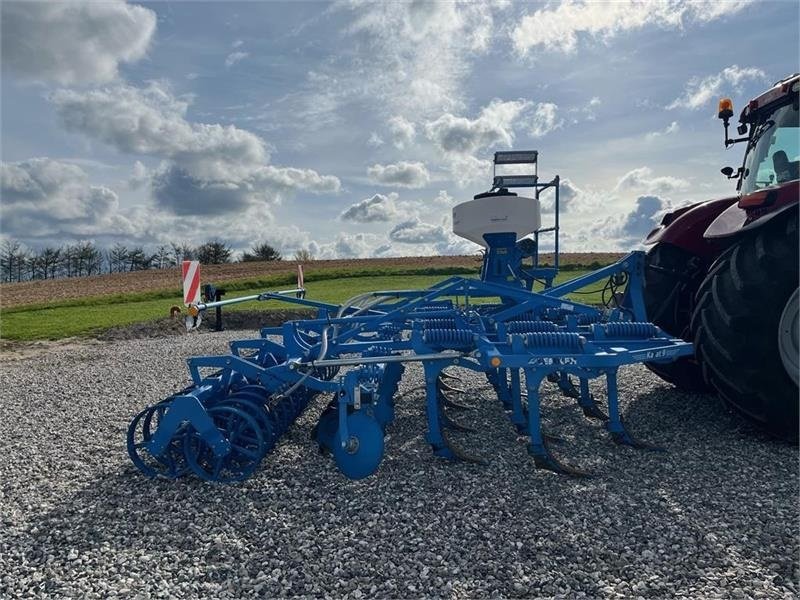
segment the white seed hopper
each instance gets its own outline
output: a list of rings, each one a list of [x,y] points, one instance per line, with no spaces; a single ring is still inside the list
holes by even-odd
[[[492,233],[516,233],[517,240],[540,229],[541,225],[541,212],[539,199],[522,196],[504,190],[478,195],[472,200],[456,205],[453,209],[453,233],[487,248],[487,243],[483,236]]]

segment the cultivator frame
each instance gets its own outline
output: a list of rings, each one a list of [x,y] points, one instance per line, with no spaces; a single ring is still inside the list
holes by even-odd
[[[425,376],[426,439],[436,456],[481,463],[485,461],[456,445],[453,432],[472,429],[453,419],[450,412],[471,409],[456,399],[461,390],[448,383],[458,378],[450,370],[460,368],[484,373],[516,430],[529,438],[528,450],[539,468],[578,476],[586,473],[564,463],[551,452],[542,429],[540,391],[542,381],[551,380],[589,417],[602,420],[615,442],[641,448],[654,448],[633,438],[620,415],[617,373],[625,365],[644,362],[667,362],[692,353],[692,345],[669,335],[647,321],[642,294],[644,253],[635,251],[616,263],[560,285],[533,292],[531,272],[521,264],[528,256],[538,266],[538,249],[517,241],[517,234],[486,234],[487,250],[480,279],[451,277],[426,289],[377,291],[359,295],[340,306],[290,295],[290,291],[264,293],[247,300],[279,300],[317,309],[316,318],[297,320],[262,329],[260,338],[232,341],[230,354],[188,358],[192,385],[136,415],[128,431],[128,449],[134,464],[148,476],[174,478],[191,472],[208,481],[235,482],[251,476],[261,460],[318,394],[332,396],[312,434],[322,450],[331,453],[340,471],[350,479],[360,479],[377,471],[384,453],[384,435],[394,420],[396,392],[407,363],[421,363]],[[605,307],[594,307],[565,299],[566,294],[603,280],[610,294]],[[589,379],[606,378],[608,415],[589,392]],[[200,311],[216,306],[215,302],[195,307]],[[542,186],[558,186],[558,177]],[[497,273],[509,272],[503,280]]]

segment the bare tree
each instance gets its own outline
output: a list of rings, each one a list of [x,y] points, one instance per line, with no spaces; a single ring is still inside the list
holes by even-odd
[[[314,257],[311,251],[305,248],[301,248],[296,251],[293,258],[295,261],[304,262],[313,261]]]
[[[195,260],[198,251],[190,245],[186,243],[177,244],[173,242],[171,245],[173,259],[175,264],[178,265],[183,261],[188,260]]]
[[[2,248],[0,248],[0,272],[2,275],[2,280],[6,282],[17,281],[23,281],[25,270],[28,259],[28,254],[18,241],[8,239],[3,242]]]
[[[162,245],[157,248],[156,252],[153,256],[153,268],[162,269],[170,267],[176,264],[173,260],[169,246]]]
[[[127,269],[129,255],[129,251],[127,247],[121,243],[117,243],[107,252],[107,260],[109,268],[109,272],[121,272]]]

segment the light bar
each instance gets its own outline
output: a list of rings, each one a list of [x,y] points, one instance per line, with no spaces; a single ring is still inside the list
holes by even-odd
[[[494,187],[512,188],[513,187],[534,187],[538,182],[538,177],[529,175],[499,175],[494,177]]]
[[[537,162],[538,158],[538,151],[497,151],[494,156],[494,164],[532,164]]]

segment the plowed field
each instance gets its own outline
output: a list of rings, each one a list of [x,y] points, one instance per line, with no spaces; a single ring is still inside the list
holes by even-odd
[[[0,284],[0,305],[7,308],[31,304],[42,304],[82,298],[124,294],[135,294],[165,290],[174,290],[180,288],[180,270],[176,268],[167,269],[116,273],[80,278],[69,278]],[[338,269],[361,270],[375,270],[376,274],[391,274],[392,270],[409,269],[441,269],[453,267],[479,268],[480,256],[447,256],[333,260],[320,260],[303,263],[307,280],[312,280],[315,272]],[[276,261],[272,262],[250,262],[203,266],[201,279],[203,283],[212,282],[217,285],[225,282],[254,279],[283,274],[290,274],[296,271],[297,261]],[[561,255],[561,264],[589,266],[593,263],[608,264],[618,259],[622,254],[608,253],[576,253]],[[543,262],[551,262],[551,256],[543,256]]]

